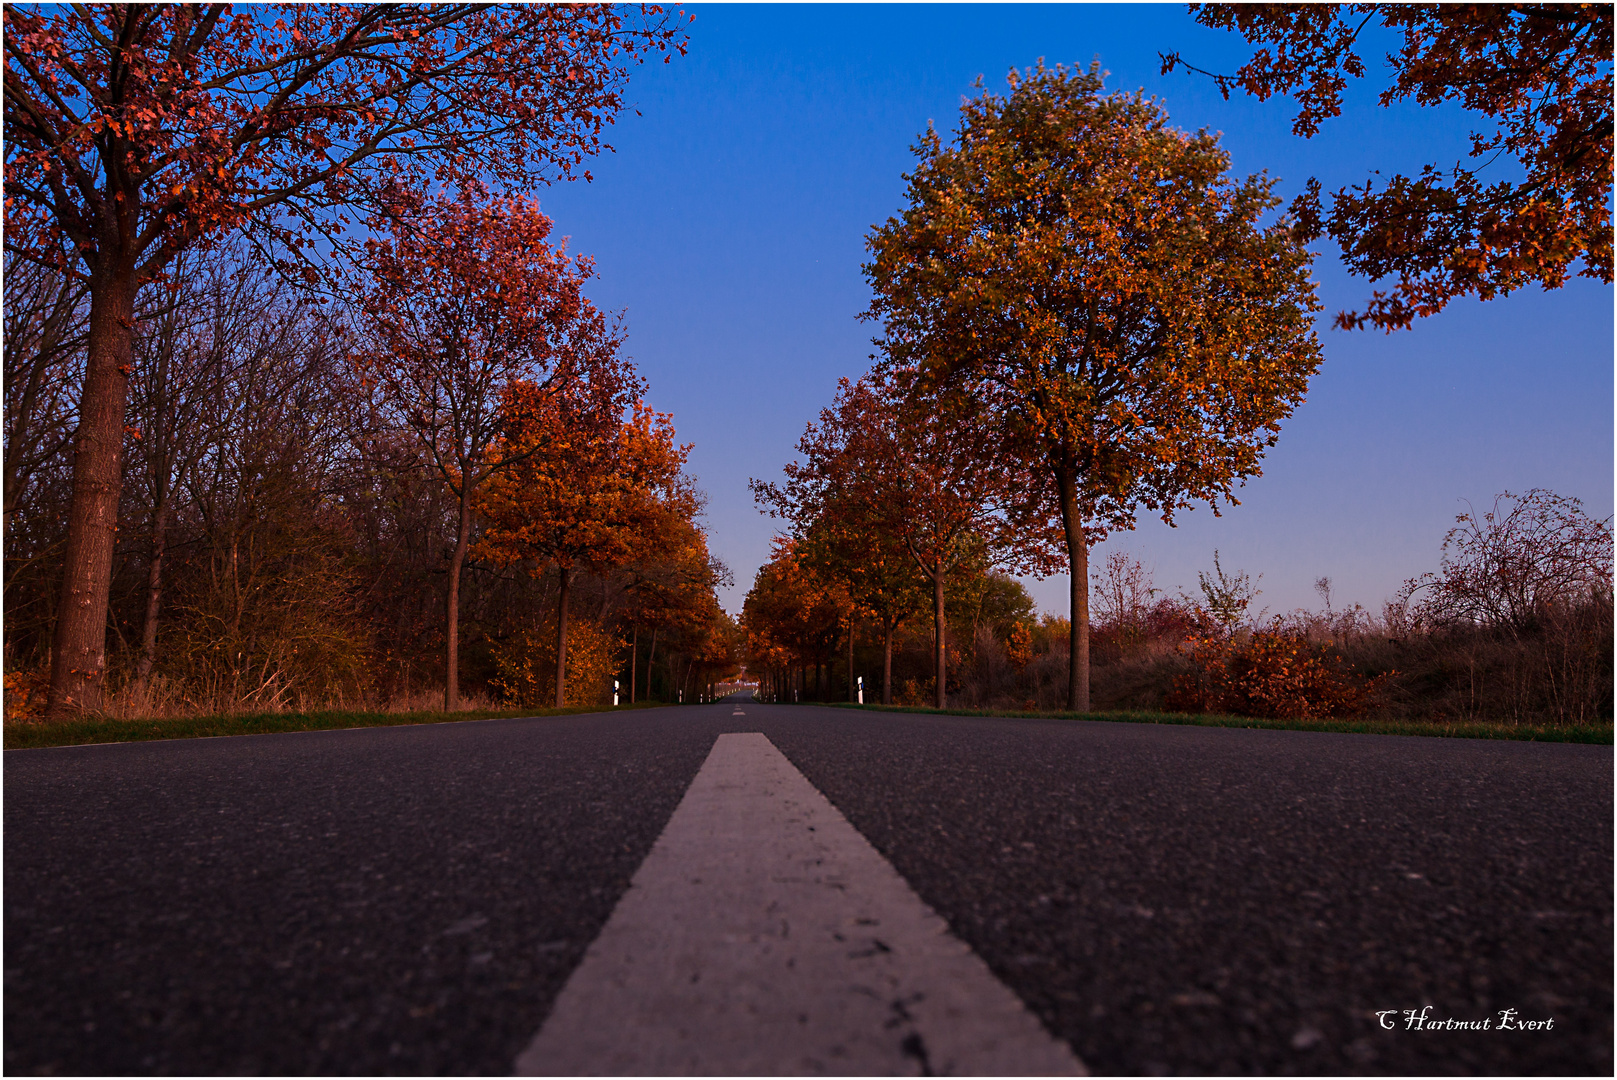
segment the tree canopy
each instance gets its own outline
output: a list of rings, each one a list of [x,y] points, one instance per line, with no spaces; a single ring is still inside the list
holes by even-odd
[[[1175,131],[1159,105],[1140,94],[1107,94],[1097,67],[1086,73],[1041,67],[1010,75],[1007,96],[986,92],[966,102],[952,143],[931,129],[920,139],[902,213],[871,231],[866,275],[875,294],[867,315],[883,324],[879,343],[887,369],[912,371],[918,386],[964,386],[994,414],[1006,459],[1027,462],[1026,479],[1009,510],[1030,531],[1060,522],[1072,577],[1071,706],[1087,709],[1087,551],[1109,528],[1129,528],[1138,509],[1154,510],[1166,521],[1195,501],[1234,502],[1234,488],[1253,474],[1321,359],[1311,320],[1318,306],[1309,276],[1311,257],[1284,220],[1264,221],[1279,204],[1265,175],[1234,179],[1215,135]]]
[[[1390,291],[1375,290],[1361,310],[1338,313],[1337,327],[1400,329],[1468,294],[1487,301],[1533,283],[1557,289],[1575,274],[1612,282],[1611,204],[1613,160],[1613,10],[1610,4],[1353,4],[1191,4],[1199,23],[1240,33],[1260,49],[1233,76],[1203,72],[1172,52],[1161,57],[1164,75],[1178,67],[1211,75],[1226,98],[1236,88],[1265,101],[1273,95],[1294,95],[1298,106],[1293,131],[1310,139],[1339,114],[1348,81],[1368,74],[1357,44],[1366,27],[1375,22],[1401,38],[1399,49],[1385,58],[1393,79],[1378,98],[1384,107],[1408,99],[1427,106],[1453,101],[1484,120],[1470,135],[1472,166],[1428,164],[1414,178],[1398,175],[1336,190],[1326,212],[1317,179],[1291,205],[1301,236],[1310,240],[1328,232],[1351,270],[1374,281],[1397,279]],[[1521,168],[1517,179],[1484,174],[1502,157]]]

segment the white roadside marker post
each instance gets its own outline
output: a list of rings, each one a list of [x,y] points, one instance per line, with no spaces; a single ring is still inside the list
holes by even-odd
[[[619,705],[619,680],[615,679],[614,681],[613,702],[613,706],[616,707]]]
[[[861,675],[857,679],[857,703],[861,705],[863,704],[863,680]]]

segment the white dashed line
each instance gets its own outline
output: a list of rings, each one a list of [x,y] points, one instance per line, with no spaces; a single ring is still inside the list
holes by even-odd
[[[1051,1037],[1025,1007],[917,896],[893,868],[762,734],[722,734],[605,927],[562,991],[547,1022],[515,1064],[518,1075],[754,1075],[783,1074],[1084,1075],[1083,1066],[1065,1044]]]

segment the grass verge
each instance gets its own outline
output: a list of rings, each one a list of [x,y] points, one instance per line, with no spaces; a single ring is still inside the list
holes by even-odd
[[[429,724],[499,718],[560,716],[603,711],[622,711],[657,707],[662,703],[640,703],[604,710],[598,707],[572,707],[560,709],[486,709],[451,712],[431,711],[400,713],[352,711],[327,711],[304,713],[276,713],[128,720],[89,716],[58,722],[5,722],[2,741],[6,750],[135,741],[143,741]]]
[[[858,710],[1011,718],[1059,719],[1158,724],[1459,738],[1581,743],[1613,745],[1613,722],[1584,725],[1516,725],[1480,722],[1424,722],[1366,719],[1285,720],[1232,716],[1137,712],[1095,712],[1089,713],[946,709],[923,707],[823,703],[834,707]]]

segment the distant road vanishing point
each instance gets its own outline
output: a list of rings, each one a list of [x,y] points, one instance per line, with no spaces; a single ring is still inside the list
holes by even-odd
[[[1610,747],[881,713],[756,703],[739,695],[717,704],[626,713],[7,752],[5,756],[5,1061],[7,1073],[1065,1075],[1092,1073],[1611,1073],[1612,751]],[[1500,1013],[1553,1026],[1497,1030]]]

